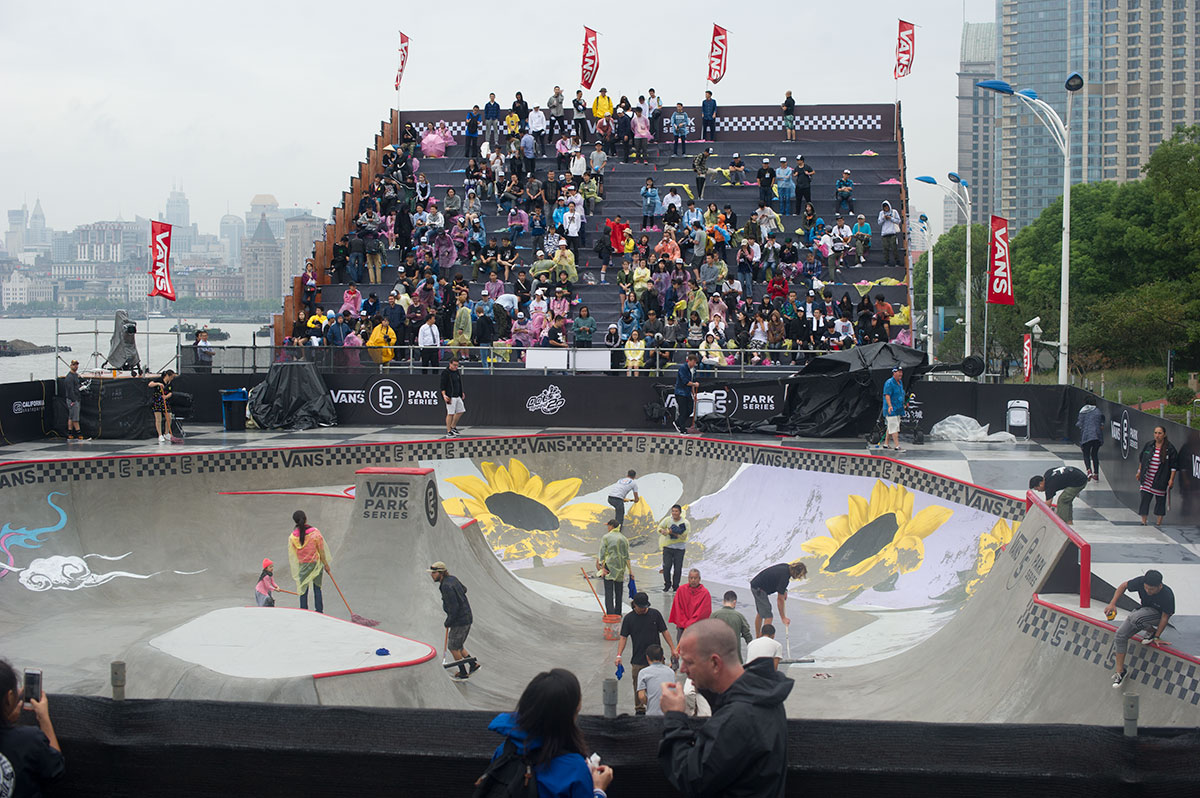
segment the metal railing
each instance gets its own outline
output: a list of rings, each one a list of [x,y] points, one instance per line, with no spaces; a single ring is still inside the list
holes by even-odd
[[[438,349],[437,365],[422,365],[422,348],[410,343],[391,347],[299,346],[212,346],[213,360],[210,365],[197,363],[195,347],[182,346],[180,356],[181,371],[187,373],[243,374],[268,372],[273,363],[312,362],[321,373],[363,374],[388,372],[414,374],[441,371],[452,354],[460,357],[460,367],[465,371],[480,373],[581,374],[625,374],[632,371],[634,376],[660,376],[678,367],[690,351],[701,356],[700,370],[704,377],[750,378],[793,374],[809,359],[825,354],[825,350],[770,349],[762,350],[722,350],[725,356],[733,354],[736,363],[728,364],[723,357],[720,364],[705,363],[698,349],[686,347],[662,350],[671,358],[663,363],[651,356],[656,350],[645,349],[643,365],[631,370],[625,363],[624,347],[567,348],[568,353],[609,351],[612,359],[608,368],[558,367],[526,367],[525,357],[528,350],[553,351],[558,348],[497,345],[477,347],[444,343]],[[748,363],[756,352],[771,356],[771,365]],[[796,365],[790,362],[793,354],[802,358]],[[777,363],[776,357],[784,358],[787,362]]]

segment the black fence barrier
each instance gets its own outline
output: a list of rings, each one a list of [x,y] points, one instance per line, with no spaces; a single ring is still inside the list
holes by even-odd
[[[1087,391],[1071,387],[1068,393],[1068,416],[1072,441],[1079,442],[1079,431],[1074,425],[1079,409],[1088,404],[1096,405],[1104,416],[1103,439],[1099,455],[1101,472],[1122,503],[1136,511],[1139,505],[1140,491],[1136,478],[1141,450],[1153,439],[1154,427],[1164,426],[1168,439],[1178,452],[1178,467],[1174,487],[1169,493],[1170,505],[1163,522],[1172,525],[1200,525],[1200,432],[1169,420],[1103,399]]]
[[[485,729],[493,712],[326,707],[204,701],[138,700],[116,702],[96,697],[54,695],[51,702],[54,722],[67,760],[66,775],[48,795],[99,796],[169,795],[178,797],[219,795],[290,796],[300,793],[339,795],[467,795],[501,738]],[[807,796],[825,791],[841,796],[895,796],[928,795],[1015,796],[1188,795],[1200,781],[1200,732],[1143,728],[1135,739],[1124,737],[1119,729],[1076,725],[953,724],[795,719],[788,722],[788,796]],[[613,720],[589,716],[580,718],[586,742],[615,772],[611,794],[629,798],[675,796],[655,757],[663,721],[656,718],[624,716]]]

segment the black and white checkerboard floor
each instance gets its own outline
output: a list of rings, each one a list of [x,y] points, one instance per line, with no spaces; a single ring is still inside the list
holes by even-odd
[[[1075,528],[1092,544],[1093,572],[1110,584],[1118,584],[1151,568],[1158,568],[1175,591],[1177,602],[1173,636],[1181,650],[1200,653],[1200,528],[1180,526],[1142,526],[1137,515],[1119,501],[1104,478],[1084,490],[1074,504]],[[51,460],[176,452],[198,452],[429,440],[443,437],[443,427],[340,427],[294,432],[264,431],[226,432],[220,426],[189,425],[189,435],[182,445],[160,444],[154,439],[132,441],[108,440],[75,442],[53,439],[16,444],[0,450],[0,461]],[[1021,442],[1006,445],[939,441],[910,447],[896,459],[960,480],[1022,497],[1030,477],[1062,464],[1080,464],[1079,447],[1065,442]],[[779,439],[761,436],[718,436],[740,441],[855,454],[867,453],[861,438],[809,439]],[[579,432],[614,432],[645,433],[641,430],[603,430],[464,428],[463,437],[490,437],[520,434]],[[1109,596],[1096,596],[1105,603]]]

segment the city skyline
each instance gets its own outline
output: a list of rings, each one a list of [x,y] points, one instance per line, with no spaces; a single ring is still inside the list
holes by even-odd
[[[0,200],[8,210],[41,199],[49,227],[65,231],[94,221],[157,215],[173,185],[181,185],[191,201],[191,218],[203,233],[215,234],[225,213],[238,213],[248,197],[267,191],[326,220],[395,100],[396,28],[412,37],[412,50],[399,99],[407,108],[453,108],[484,102],[489,89],[509,100],[516,89],[535,99],[558,83],[571,92],[578,77],[583,24],[601,31],[599,83],[618,93],[637,93],[654,84],[661,96],[697,106],[705,86],[702,74],[712,22],[730,26],[730,71],[713,92],[722,104],[778,103],[788,87],[801,103],[902,101],[909,169],[934,174],[954,169],[957,50],[940,44],[959,39],[964,10],[968,21],[992,19],[995,5],[985,0],[928,3],[906,8],[875,0],[864,0],[850,42],[815,34],[789,3],[765,3],[754,20],[739,24],[718,4],[699,4],[685,20],[671,9],[636,6],[647,30],[671,30],[670,49],[654,49],[654,70],[628,55],[640,42],[616,5],[599,12],[546,15],[528,60],[490,64],[482,80],[477,58],[446,58],[450,29],[438,19],[380,19],[377,6],[350,3],[333,14],[321,3],[295,2],[286,11],[218,2],[176,13],[143,3],[119,2],[100,7],[71,2],[51,10],[30,5],[13,7],[1,36],[0,63],[19,75],[37,63],[38,81],[10,83],[0,90],[6,109],[24,124],[0,131]],[[892,80],[897,14],[917,24],[917,46],[912,75],[898,82]],[[524,25],[490,14],[487,4],[469,0],[458,10],[488,19],[487,34],[524,42]],[[930,207],[941,197],[912,185],[913,200]],[[77,148],[84,142],[87,170],[73,159],[51,156]],[[794,69],[777,80],[766,76],[787,63],[786,52],[795,53]],[[41,45],[52,37],[61,56],[47,60]],[[804,73],[811,62],[832,79],[815,80]],[[539,58],[548,61],[543,76],[528,74]],[[353,42],[355,48],[314,46],[331,41]],[[378,24],[362,25],[363,14],[373,15]]]

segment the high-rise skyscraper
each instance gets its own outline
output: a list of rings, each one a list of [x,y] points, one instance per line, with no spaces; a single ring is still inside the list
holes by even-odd
[[[40,204],[40,198],[35,200],[35,206],[29,218],[29,223],[26,238],[26,246],[48,244],[50,243],[49,236],[46,226],[46,222],[44,213]]]
[[[283,241],[286,235],[286,219],[297,216],[311,213],[311,209],[297,206],[286,208],[281,208],[274,195],[260,194],[254,196],[251,201],[250,208],[245,214],[246,231],[256,230],[260,219],[265,215],[273,235],[277,241]]]
[[[979,81],[994,78],[996,74],[996,23],[965,23],[962,32],[958,78],[958,146],[957,173],[968,180],[972,201],[973,223],[984,223],[993,211],[994,176],[992,171],[994,99],[994,92],[977,88],[975,84]],[[948,228],[965,220],[965,215],[958,209],[957,204],[947,198],[945,218]]]
[[[997,0],[997,76],[1019,89],[1032,89],[1065,119],[1067,93],[1063,84],[1070,72],[1080,72],[1086,83],[1075,95],[1070,123],[1072,182],[1101,180],[1137,180],[1155,147],[1178,126],[1200,121],[1200,100],[1196,90],[1200,80],[1199,6],[1190,0]],[[996,122],[997,212],[1021,227],[1031,222],[1062,193],[1062,156],[1041,122],[1020,101],[997,97]]]
[[[236,268],[240,263],[240,257],[242,242],[245,235],[245,224],[240,216],[232,214],[227,214],[220,220],[219,237],[225,244],[227,254],[226,261],[229,266]]]
[[[282,263],[281,285],[290,286],[292,277],[303,273],[307,260],[312,254],[313,242],[321,236],[324,228],[322,220],[310,214],[303,214],[288,218],[285,222],[285,234]]]
[[[6,248],[10,256],[15,258],[25,250],[28,227],[28,219],[29,215],[27,207],[24,205],[19,209],[8,211],[9,228],[6,235]]]
[[[281,273],[282,269],[282,250],[272,233],[267,217],[264,213],[259,220],[253,237],[244,242],[241,249],[242,269],[245,281],[246,298],[251,300],[266,299],[278,300],[282,295]]]
[[[173,188],[168,197],[163,220],[175,227],[185,227],[190,225],[190,203],[182,190]]]

